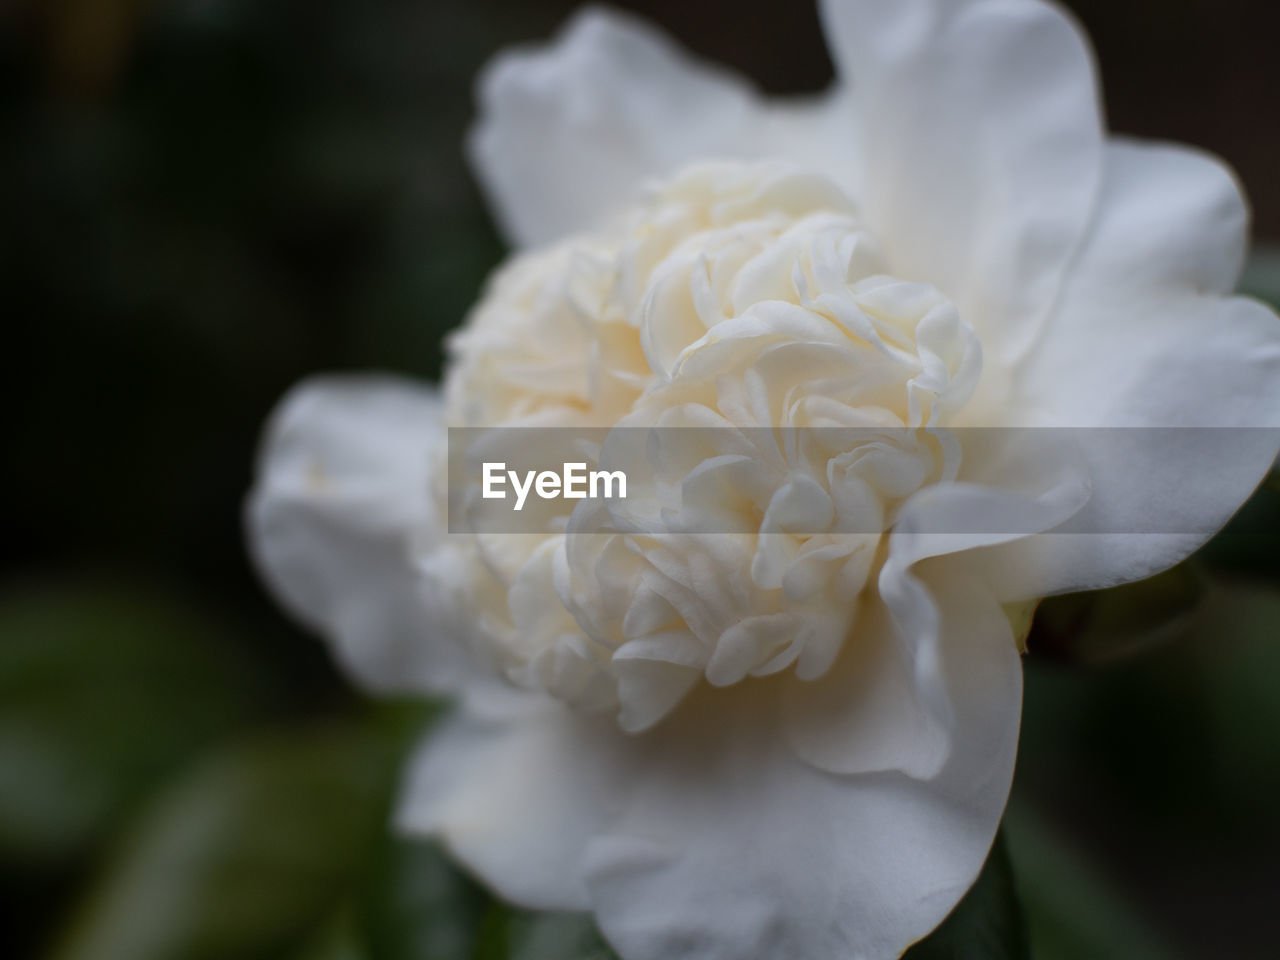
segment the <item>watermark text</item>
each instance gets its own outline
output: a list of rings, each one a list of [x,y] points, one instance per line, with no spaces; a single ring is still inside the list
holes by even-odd
[[[622,470],[608,471],[588,470],[586,462],[566,462],[560,473],[550,470],[524,472],[523,477],[517,470],[508,470],[505,462],[487,462],[482,465],[482,498],[487,499],[506,499],[508,495],[506,487],[509,483],[515,495],[514,511],[521,511],[531,490],[542,500],[600,498],[626,498],[626,476]]]

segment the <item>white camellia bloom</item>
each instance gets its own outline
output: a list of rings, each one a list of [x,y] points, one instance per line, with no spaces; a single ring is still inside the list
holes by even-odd
[[[453,340],[443,393],[385,378],[318,379],[298,386],[272,418],[249,511],[253,554],[285,606],[328,638],[346,666],[374,689],[454,694],[455,710],[430,733],[407,779],[399,820],[404,829],[434,835],[503,897],[533,908],[591,910],[623,960],[892,958],[932,931],[975,880],[994,837],[1011,784],[1021,707],[1020,612],[1041,596],[1143,578],[1181,560],[1236,510],[1275,459],[1275,443],[1154,442],[1152,428],[1275,427],[1280,419],[1280,321],[1263,305],[1231,296],[1245,251],[1246,209],[1230,173],[1216,160],[1184,148],[1107,139],[1101,126],[1087,42],[1066,16],[1036,0],[826,0],[821,11],[840,80],[823,98],[767,103],[740,79],[692,60],[644,25],[601,10],[580,14],[551,47],[502,54],[483,75],[471,158],[516,251]],[[449,532],[445,426],[495,428],[513,444],[553,426],[607,431],[593,463],[637,469],[627,498],[537,505],[528,533]],[[978,428],[1115,428],[1062,457],[1059,443],[1011,451]],[[637,447],[625,438],[647,430],[661,442]]]

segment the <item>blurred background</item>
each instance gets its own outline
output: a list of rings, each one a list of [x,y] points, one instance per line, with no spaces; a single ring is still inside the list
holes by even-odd
[[[322,646],[286,620],[258,586],[244,554],[240,513],[262,420],[289,384],[316,370],[379,369],[435,377],[442,333],[458,322],[502,252],[460,152],[476,69],[503,44],[547,36],[574,6],[561,0],[2,0],[0,10],[0,270],[5,303],[5,529],[0,545],[0,957],[96,960],[287,958],[367,960],[584,960],[609,956],[583,917],[525,915],[496,904],[426,844],[389,838],[384,825],[400,760],[434,710],[430,703],[370,703],[339,677]],[[1022,753],[999,866],[1021,896],[1014,908],[1038,960],[1274,958],[1280,857],[1280,484],[1269,480],[1226,531],[1188,563],[1148,584],[1045,603],[1032,633]],[[1280,164],[1280,17],[1275,6],[1242,0],[1078,0],[1071,5],[1096,42],[1113,129],[1198,144],[1228,159],[1254,201],[1257,253],[1243,283],[1254,294],[1280,302]],[[815,16],[807,3],[655,0],[627,3],[701,54],[739,69],[773,94],[818,90],[832,77]]]

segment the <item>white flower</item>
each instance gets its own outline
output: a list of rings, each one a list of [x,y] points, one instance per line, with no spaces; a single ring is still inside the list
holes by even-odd
[[[435,836],[506,898],[534,908],[591,909],[622,958],[893,958],[941,921],[976,877],[999,823],[1012,775],[1022,694],[1018,642],[1005,609],[1045,595],[1139,579],[1181,560],[1232,514],[1275,458],[1274,442],[1171,445],[1142,430],[1083,443],[1079,460],[992,444],[964,427],[1274,427],[1280,418],[1280,323],[1260,304],[1231,296],[1244,248],[1245,208],[1230,174],[1213,159],[1181,148],[1105,139],[1085,40],[1057,10],[1031,0],[828,0],[821,11],[841,80],[826,97],[801,103],[766,103],[738,79],[694,62],[630,18],[594,11],[578,16],[552,48],[501,55],[485,74],[472,159],[518,252],[454,338],[443,402],[423,388],[387,380],[309,381],[287,397],[271,424],[249,515],[254,556],[287,607],[332,640],[343,662],[374,688],[455,693],[459,704],[423,746],[405,789],[400,824]],[[538,508],[536,534],[446,534],[444,425],[500,427],[513,445],[545,426],[609,428],[600,463],[647,463],[626,501]],[[659,428],[660,443],[637,453],[628,427]]]

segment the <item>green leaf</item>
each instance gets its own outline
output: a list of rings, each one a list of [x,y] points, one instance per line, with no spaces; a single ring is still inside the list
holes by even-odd
[[[483,917],[491,901],[489,895],[456,867],[438,845],[429,841],[388,837],[380,854],[378,866],[366,898],[363,922],[371,960],[471,960],[475,952]]]
[[[211,756],[166,790],[105,870],[56,955],[59,960],[203,960],[285,955],[316,935],[364,878],[369,854],[386,828],[387,801],[398,752],[374,726],[347,724],[295,729],[256,737]]]
[[[252,671],[208,614],[146,584],[121,582],[12,586],[0,598],[0,859],[10,866],[58,866],[83,853],[124,817],[145,792],[199,750],[262,709],[263,696]]]
[[[353,920],[353,912],[348,906],[336,912],[301,949],[291,954],[289,960],[371,960],[362,942]],[[421,954],[422,958],[430,957],[435,958],[430,954]]]
[[[1196,560],[1212,571],[1228,575],[1241,574],[1264,579],[1273,583],[1280,574],[1280,474],[1274,472],[1268,475],[1245,503],[1218,534],[1196,554]]]
[[[1025,921],[1014,881],[1013,872],[1002,831],[997,837],[981,873],[973,886],[952,912],[934,932],[907,951],[903,960],[1027,960],[1031,957]]]
[[[1280,792],[1280,699],[1275,686],[1280,673],[1280,592],[1272,588],[1237,585],[1220,587],[1203,619],[1199,668],[1209,749],[1204,752],[1218,797],[1216,805],[1222,817],[1232,818],[1246,833],[1275,824],[1275,798]],[[1277,839],[1273,828],[1268,836]]]
[[[1037,609],[1027,648],[1033,656],[1044,656],[1086,664],[1097,664],[1121,659],[1180,636],[1206,596],[1206,580],[1193,563],[1183,563],[1159,575],[1113,588],[1048,598]]]
[[[1273,245],[1256,245],[1251,252],[1239,284],[1240,292],[1268,302],[1274,306],[1280,308],[1280,247]]]
[[[1006,825],[1036,951],[1054,960],[1170,957],[1173,943],[1188,956],[1271,957],[1275,937],[1265,906],[1280,849],[1274,799],[1280,787],[1280,702],[1274,691],[1280,671],[1280,592],[1255,583],[1213,583],[1182,638],[1141,657],[1099,669],[1082,669],[1032,658],[1028,663],[1018,771]],[[1046,823],[1026,843],[1018,831],[1029,803]]]
[[[1028,923],[1033,960],[1177,960],[1178,955],[1172,952],[1134,911],[1121,891],[1113,887],[1082,855],[1059,838],[1023,804],[1013,804],[1006,815],[1004,827]]]
[[[1280,672],[1280,591],[1255,582],[1209,581],[1193,613],[1181,623],[1175,638],[1147,655],[1097,669],[1075,669],[1034,657],[1028,661],[1018,784],[1052,805],[1069,790],[1077,794],[1068,809],[1081,817],[1132,818],[1126,829],[1131,846],[1141,841],[1158,847],[1177,834],[1179,850],[1189,854],[1192,845],[1222,852],[1228,836],[1260,851],[1258,831],[1274,823],[1273,795],[1280,786],[1280,700],[1275,695],[1275,679]]]
[[[473,960],[616,960],[616,956],[603,938],[591,914],[570,912],[538,913],[517,910],[493,900],[482,922]]]
[[[591,915],[576,913],[536,913],[510,912],[506,921],[508,949],[507,960],[614,960],[615,955],[603,939]]]

